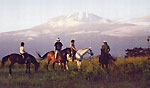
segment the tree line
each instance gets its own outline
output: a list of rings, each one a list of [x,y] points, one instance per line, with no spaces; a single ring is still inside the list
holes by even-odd
[[[136,47],[132,49],[127,49],[125,50],[126,54],[125,57],[133,57],[146,56],[150,56],[150,49],[148,48],[143,48],[141,47],[139,48]]]

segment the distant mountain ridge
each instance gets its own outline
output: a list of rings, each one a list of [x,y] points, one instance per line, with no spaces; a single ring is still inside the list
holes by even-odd
[[[100,48],[104,40],[108,41],[111,47],[111,53],[115,56],[123,56],[125,52],[124,51],[125,49],[135,47],[133,46],[141,47],[139,46],[147,47],[145,39],[150,33],[150,25],[139,25],[127,23],[117,22],[107,19],[105,19],[94,14],[88,13],[82,12],[84,13],[75,13],[67,15],[61,16],[56,17],[51,19],[47,22],[43,24],[35,26],[35,27],[28,29],[19,31],[3,33],[0,33],[0,46],[1,44],[0,51],[0,57],[1,57],[9,53],[16,52],[18,53],[19,51],[20,42],[23,41],[25,42],[27,50],[28,51],[34,54],[37,51],[41,52],[42,54],[53,49],[54,42],[56,41],[57,37],[60,37],[64,45],[64,48],[69,46],[70,41],[71,39],[75,39],[76,41],[76,45],[77,49],[83,48],[91,46],[96,56],[100,53]]]

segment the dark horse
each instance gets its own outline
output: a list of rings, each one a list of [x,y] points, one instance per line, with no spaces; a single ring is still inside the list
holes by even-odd
[[[54,51],[51,51],[42,56],[38,53],[37,53],[40,58],[43,58],[41,60],[45,59],[46,57],[47,61],[46,68],[48,71],[48,66],[51,60],[52,60],[53,63],[52,66],[54,70],[55,68],[54,69],[55,63],[59,63],[60,62],[62,69],[64,65],[64,69],[66,69],[67,55],[67,54],[71,56],[71,49],[69,48],[67,48],[61,51],[60,52],[58,55],[58,60],[55,59],[55,55]]]
[[[35,67],[35,72],[38,70],[39,64],[36,60],[35,57],[30,54],[26,53],[24,55],[24,60],[22,56],[22,55],[14,53],[9,55],[8,55],[2,58],[2,67],[4,67],[5,62],[8,60],[10,62],[9,69],[9,74],[11,75],[12,74],[12,70],[11,69],[14,63],[15,65],[15,63],[22,64],[26,64],[26,73],[31,73],[30,70],[30,64],[33,63]]]
[[[102,66],[103,69],[105,64],[106,68],[108,68],[108,64],[112,64],[112,61],[116,61],[116,59],[115,59],[109,54],[103,51],[105,50],[101,49],[101,55],[99,57],[99,62]]]

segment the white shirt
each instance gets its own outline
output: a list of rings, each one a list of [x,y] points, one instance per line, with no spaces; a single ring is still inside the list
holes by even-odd
[[[20,48],[20,53],[23,54],[25,53],[24,48],[22,45]]]

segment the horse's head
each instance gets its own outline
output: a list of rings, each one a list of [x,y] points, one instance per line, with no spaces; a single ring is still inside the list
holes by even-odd
[[[25,54],[27,58],[28,56],[28,59],[29,63],[33,63],[34,64],[34,68],[35,72],[37,72],[40,65],[37,61],[35,57],[32,55],[27,53],[28,54]]]
[[[92,56],[95,54],[93,53],[91,48],[89,48],[89,54]]]
[[[71,49],[69,48],[68,48],[64,49],[64,50],[67,56],[67,53],[71,58]]]

